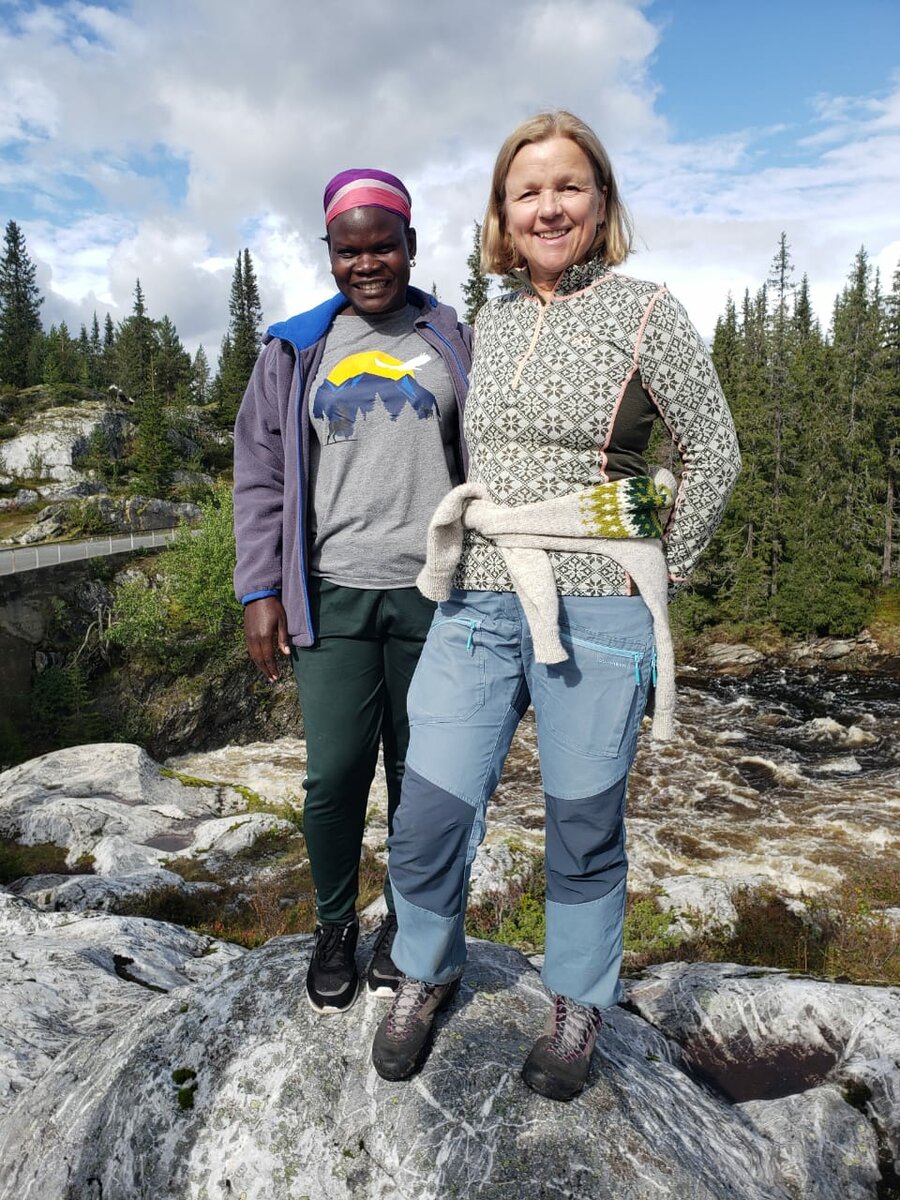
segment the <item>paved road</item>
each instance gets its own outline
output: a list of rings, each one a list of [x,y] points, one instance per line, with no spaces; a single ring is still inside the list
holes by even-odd
[[[89,559],[95,557],[131,552],[138,549],[161,546],[171,541],[177,532],[174,528],[143,533],[120,534],[74,542],[48,543],[0,551],[0,576],[29,571],[62,563]]]

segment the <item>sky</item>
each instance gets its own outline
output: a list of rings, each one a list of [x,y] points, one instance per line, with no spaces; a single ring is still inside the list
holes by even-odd
[[[900,2],[889,0],[758,0],[746,5],[713,0],[459,0],[443,5],[411,0],[113,0],[96,3],[0,0],[0,221],[20,224],[39,275],[45,325],[65,320],[73,333],[93,316],[127,317],[139,276],[150,316],[170,315],[191,353],[202,343],[214,361],[228,320],[228,296],[236,253],[248,246],[257,270],[266,323],[302,310],[333,294],[324,247],[321,196],[330,175],[349,166],[376,166],[401,175],[411,192],[419,247],[413,282],[459,308],[474,221],[483,214],[494,155],[515,124],[543,108],[569,108],[595,128],[609,152],[636,230],[635,251],[622,271],[669,285],[708,339],[730,293],[738,300],[764,283],[782,231],[787,235],[797,279],[806,272],[823,327],[861,244],[888,285],[900,259]]]

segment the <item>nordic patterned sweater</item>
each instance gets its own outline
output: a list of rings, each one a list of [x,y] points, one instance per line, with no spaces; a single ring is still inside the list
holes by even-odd
[[[596,259],[564,271],[550,300],[543,304],[530,287],[490,301],[480,310],[475,327],[475,351],[464,422],[470,457],[468,480],[484,486],[495,503],[516,506],[568,494],[601,482],[650,473],[644,457],[654,420],[660,417],[677,447],[683,465],[676,502],[663,539],[670,578],[675,584],[687,578],[716,528],[741,465],[733,422],[708,352],[681,305],[663,287],[613,273]],[[602,555],[549,551],[560,595],[628,595],[634,590],[624,568]],[[499,549],[479,534],[468,530],[454,585],[475,590],[513,591],[513,585]]]

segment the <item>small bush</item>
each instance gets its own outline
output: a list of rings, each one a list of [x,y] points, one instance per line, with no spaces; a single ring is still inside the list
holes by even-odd
[[[465,931],[471,936],[512,945],[527,952],[535,953],[543,951],[546,935],[544,911],[546,884],[542,859],[535,856],[530,862],[520,879],[513,882],[507,890],[488,893],[479,902],[468,905]]]
[[[197,531],[182,527],[173,543],[154,559],[154,581],[127,580],[116,590],[110,636],[129,658],[154,671],[163,671],[170,677],[182,675],[201,660],[208,671],[210,659],[221,662],[238,642],[241,610],[233,595],[232,578],[235,561],[232,497],[229,487],[219,484],[212,499],[202,504],[203,518]]]

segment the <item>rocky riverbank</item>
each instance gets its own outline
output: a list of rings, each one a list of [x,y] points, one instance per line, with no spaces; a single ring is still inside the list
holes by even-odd
[[[255,898],[263,921],[283,912],[282,879],[268,854],[273,839],[302,844],[289,798],[266,802],[289,765],[271,745],[252,782],[209,784],[176,768],[161,768],[137,747],[106,744],[58,752],[0,775],[0,833],[6,845],[63,846],[66,873],[21,879],[0,893],[0,1188],[0,1195],[54,1200],[209,1195],[419,1200],[476,1193],[489,1200],[530,1195],[585,1200],[658,1197],[757,1200],[851,1200],[895,1196],[900,1158],[900,989],[855,986],[730,964],[674,963],[649,968],[626,980],[625,1007],[609,1012],[587,1092],[569,1108],[529,1094],[516,1075],[527,1046],[540,1029],[548,1001],[532,961],[513,948],[473,940],[465,984],[423,1073],[410,1085],[386,1085],[369,1069],[368,1046],[383,1007],[366,997],[343,1020],[315,1018],[302,991],[310,943],[306,935],[277,937],[252,951],[160,920],[121,915],[151,903],[213,899],[222,908]],[[521,863],[522,841],[494,839],[474,880],[474,904],[509,884]],[[681,888],[695,887],[690,906],[723,903],[712,880],[680,875]],[[368,838],[379,841],[378,804]]]

